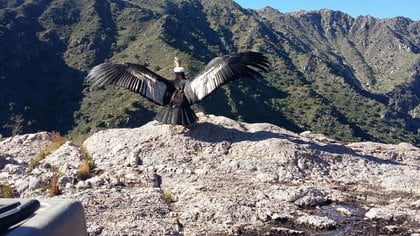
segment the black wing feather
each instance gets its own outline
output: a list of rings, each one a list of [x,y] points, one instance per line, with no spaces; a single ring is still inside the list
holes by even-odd
[[[93,86],[103,87],[111,84],[115,84],[137,93],[160,105],[164,105],[168,103],[171,95],[175,89],[172,81],[169,81],[144,67],[136,64],[126,63],[103,63],[96,66],[91,70],[87,76],[87,81]]]
[[[246,77],[253,78],[261,77],[260,71],[266,72],[269,67],[269,61],[263,54],[256,52],[244,52],[231,55],[230,56],[218,57],[214,59],[201,71],[191,80],[187,81],[184,91],[186,97],[190,104],[192,104],[202,100],[214,91],[214,90],[231,81]]]

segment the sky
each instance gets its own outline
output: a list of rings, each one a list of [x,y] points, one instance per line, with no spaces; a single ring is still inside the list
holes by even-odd
[[[234,0],[244,8],[259,9],[263,8],[265,6],[270,6],[277,9],[281,12],[285,13],[294,11],[305,10],[315,10],[326,9],[342,11],[354,17],[370,15],[376,18],[389,18],[398,16],[402,16],[410,18],[413,20],[420,20],[420,0]]]

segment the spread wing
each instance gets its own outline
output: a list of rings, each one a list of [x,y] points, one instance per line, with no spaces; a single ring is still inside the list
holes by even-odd
[[[174,89],[172,82],[162,77],[142,66],[136,64],[126,63],[104,63],[96,66],[91,70],[87,76],[87,80],[91,85],[101,87],[111,84],[115,84],[140,94],[145,97],[160,105],[164,105],[169,102],[171,94],[173,93]]]
[[[214,58],[201,72],[191,80],[187,81],[184,90],[185,95],[191,105],[202,100],[214,91],[214,90],[231,81],[246,77],[252,78],[261,77],[261,74],[257,71],[262,71],[267,72],[269,65],[268,59],[263,54],[255,52],[244,52],[227,56]]]

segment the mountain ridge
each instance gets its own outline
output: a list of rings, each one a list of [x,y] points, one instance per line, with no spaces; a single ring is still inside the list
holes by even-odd
[[[4,5],[0,11],[0,41],[8,53],[0,55],[0,82],[1,86],[0,109],[5,112],[0,115],[0,133],[5,136],[42,130],[55,130],[75,136],[84,136],[96,130],[111,127],[133,127],[141,125],[152,118],[157,109],[138,96],[117,88],[111,88],[106,91],[86,89],[82,79],[91,67],[106,60],[131,62],[145,65],[163,76],[172,77],[172,61],[174,56],[178,56],[187,64],[187,75],[193,74],[214,56],[240,51],[251,50],[264,52],[272,62],[272,70],[260,81],[239,80],[220,89],[207,101],[198,106],[196,110],[250,122],[270,122],[295,131],[311,130],[323,133],[342,140],[370,140],[388,142],[399,142],[404,141],[419,145],[419,87],[420,49],[419,22],[404,18],[378,19],[370,17],[353,18],[344,13],[326,10],[285,14],[271,8],[266,8],[256,11],[242,8],[233,1],[128,1],[114,0],[101,3],[97,1],[55,0],[47,1],[8,2],[9,8]],[[23,100],[27,93],[32,94],[34,84],[38,95]],[[217,104],[227,104],[223,108]]]

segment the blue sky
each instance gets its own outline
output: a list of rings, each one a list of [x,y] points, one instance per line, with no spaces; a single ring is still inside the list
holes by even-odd
[[[378,18],[388,18],[398,16],[404,16],[416,20],[420,20],[420,0],[234,0],[244,8],[259,9],[265,6],[270,6],[279,10],[279,11],[284,13],[293,11],[304,10],[317,10],[325,8],[325,9],[338,10],[346,13],[354,17],[361,15],[369,15]]]

